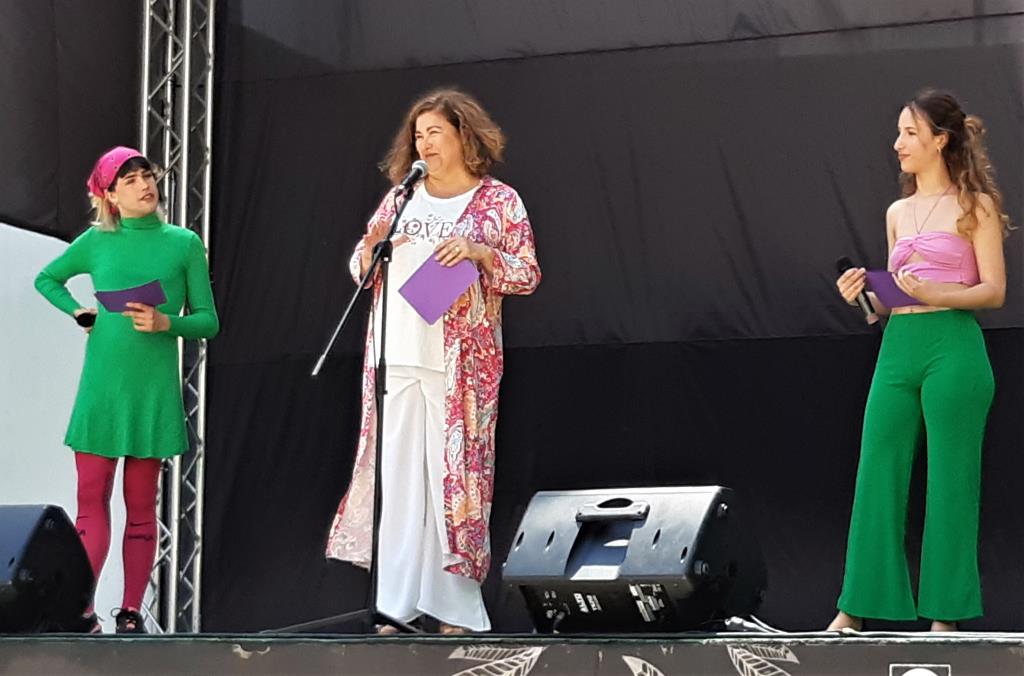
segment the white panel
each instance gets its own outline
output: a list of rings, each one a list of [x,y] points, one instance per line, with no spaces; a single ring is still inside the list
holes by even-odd
[[[34,288],[34,279],[38,272],[67,247],[63,241],[0,224],[0,395],[0,428],[4,435],[0,447],[0,504],[53,504],[62,506],[73,520],[76,513],[76,476],[72,452],[62,444],[76,391],[84,353],[84,333],[72,320],[48,303]],[[96,608],[106,631],[114,631],[110,610],[121,606],[123,577],[121,542],[125,517],[120,466],[112,499],[112,533],[110,553],[97,590]],[[95,306],[90,278],[83,276],[70,280],[69,289],[84,306]]]

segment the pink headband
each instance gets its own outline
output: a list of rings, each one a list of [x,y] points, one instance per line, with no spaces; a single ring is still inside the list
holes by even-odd
[[[111,187],[118,172],[125,162],[136,157],[144,157],[140,152],[132,148],[119,146],[105,152],[97,161],[86,183],[90,193],[102,199],[105,195],[106,191]]]

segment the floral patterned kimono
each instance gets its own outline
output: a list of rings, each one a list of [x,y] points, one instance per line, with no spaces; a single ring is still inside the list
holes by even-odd
[[[483,582],[491,563],[488,528],[493,496],[495,439],[499,385],[503,369],[501,305],[503,295],[532,293],[541,278],[531,226],[519,195],[509,186],[487,175],[483,180],[457,223],[454,234],[493,248],[493,275],[485,273],[453,305],[443,317],[445,381],[445,446],[444,513],[449,551],[460,559],[445,570]],[[367,331],[362,383],[362,408],[360,433],[351,483],[339,506],[328,540],[327,556],[369,568],[371,558],[376,424],[375,380],[376,365],[372,363],[373,323]],[[395,212],[393,198],[389,192],[371,219],[368,228],[379,222],[391,223]],[[352,275],[358,281],[363,242],[358,244],[349,264]],[[375,305],[382,289],[379,277],[372,282]]]

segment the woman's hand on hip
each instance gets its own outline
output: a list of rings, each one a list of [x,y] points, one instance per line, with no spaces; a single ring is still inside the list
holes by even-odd
[[[489,247],[471,241],[464,237],[454,237],[443,241],[435,248],[436,258],[441,264],[447,267],[453,266],[463,260],[468,260],[479,262],[490,253]]]
[[[864,268],[850,268],[843,273],[838,279],[836,283],[838,290],[846,302],[851,305],[855,305],[857,296],[865,290],[866,272]]]
[[[140,303],[129,302],[125,304],[129,309],[123,312],[122,314],[132,319],[133,327],[136,331],[149,333],[164,332],[170,329],[170,322],[168,317],[154,307]]]
[[[90,314],[94,316],[94,319],[97,314],[97,308],[79,308],[74,311],[73,315],[76,320],[80,316],[86,314]],[[90,324],[90,325],[82,327],[84,332],[88,335],[91,331],[94,325]]]

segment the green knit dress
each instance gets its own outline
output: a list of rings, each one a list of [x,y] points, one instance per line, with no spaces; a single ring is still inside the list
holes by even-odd
[[[178,338],[212,338],[220,329],[211,289],[205,249],[200,238],[191,230],[163,223],[155,213],[141,218],[122,218],[119,229],[109,232],[92,227],[72,242],[64,253],[44,268],[35,281],[36,288],[50,303],[71,316],[81,306],[64,286],[69,278],[88,273],[96,290],[120,290],[159,280],[168,300],[157,308],[169,317],[170,328],[168,332],[146,333],[135,331],[130,318],[99,307],[95,325],[88,336],[82,374],[65,441],[74,450],[108,457],[167,458],[184,452],[188,447],[179,365]],[[190,314],[178,316],[187,298]]]

